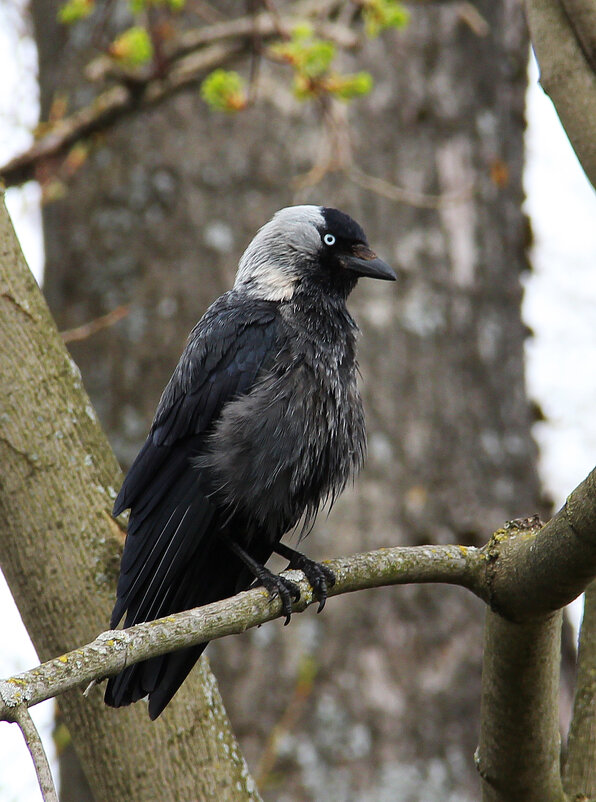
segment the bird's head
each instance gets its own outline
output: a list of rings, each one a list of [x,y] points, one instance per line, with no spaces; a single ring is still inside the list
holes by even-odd
[[[237,288],[241,287],[256,297],[268,300],[290,300],[298,288],[317,286],[324,290],[347,296],[360,276],[394,281],[396,277],[392,269],[371,250],[363,230],[352,218],[337,209],[307,205],[283,208],[259,230],[241,258],[235,284]]]

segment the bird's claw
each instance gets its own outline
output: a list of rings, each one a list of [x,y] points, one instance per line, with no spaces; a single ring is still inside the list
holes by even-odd
[[[301,570],[305,575],[313,590],[313,595],[319,602],[317,613],[322,611],[326,603],[328,588],[333,587],[336,581],[336,578],[332,570],[327,566],[321,563],[316,562],[301,554],[297,553],[292,559],[289,567]]]
[[[299,601],[301,594],[299,586],[294,582],[286,578],[268,571],[259,578],[262,584],[268,592],[272,600],[279,596],[285,618],[284,625],[288,625],[291,619],[292,607],[293,601]]]

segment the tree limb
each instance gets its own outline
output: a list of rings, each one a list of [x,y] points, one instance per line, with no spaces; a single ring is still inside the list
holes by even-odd
[[[59,802],[47,757],[39,734],[26,706],[20,705],[13,709],[13,719],[20,728],[33,761],[39,785],[44,802]]]
[[[307,15],[329,13],[339,5],[338,0],[329,0],[316,8],[312,2],[297,3],[292,14],[278,19],[267,13],[220,22],[185,32],[168,42],[165,48],[165,64],[159,75],[145,67],[135,70],[120,67],[107,57],[100,57],[89,65],[86,72],[91,81],[117,80],[117,85],[103,91],[87,106],[48,126],[30,148],[0,168],[0,178],[8,188],[35,178],[38,169],[45,159],[62,157],[76,143],[94,134],[102,132],[134,112],[145,110],[194,85],[202,79],[206,72],[229,63],[251,47],[256,35],[262,42],[278,36],[280,25],[289,31]],[[344,49],[354,49],[362,39],[347,27],[321,19],[317,24],[317,31]]]
[[[561,611],[530,622],[518,623],[508,621],[488,610],[485,630],[481,712],[481,732],[476,762],[482,781],[482,802],[564,802],[559,763],[560,748],[558,722],[558,711]]]
[[[493,535],[487,547],[489,562],[487,580],[490,606],[506,618],[518,621],[526,621],[543,616],[561,608],[580,595],[596,574],[596,467],[581,484],[571,493],[561,510],[543,527],[530,519],[531,527],[524,522],[513,522]]]
[[[329,591],[330,597],[358,590],[395,584],[441,582],[459,585],[473,592],[510,620],[494,626],[516,625],[509,631],[520,633],[519,623],[528,624],[528,631],[522,635],[521,642],[534,638],[538,644],[543,640],[543,629],[552,618],[552,613],[580,594],[596,574],[596,473],[596,468],[570,496],[561,510],[543,527],[536,519],[512,523],[495,534],[484,549],[460,546],[431,546],[386,548],[328,562],[336,577],[336,583]],[[0,718],[10,718],[12,709],[20,704],[32,705],[82,684],[117,673],[126,666],[166,652],[240,632],[281,616],[280,599],[270,599],[264,589],[256,588],[225,600],[123,630],[105,632],[88,645],[50,661],[31,671],[0,682]],[[301,599],[293,605],[294,612],[301,612],[313,601],[312,587],[302,578]],[[300,580],[301,574],[295,571],[292,577]]]
[[[596,678],[594,668],[596,664],[596,583],[592,582],[586,592],[578,658],[578,668],[576,692],[572,720],[569,732],[567,754],[564,770],[564,786],[567,793],[572,797],[583,794],[590,797],[596,797],[596,762],[594,758],[596,751]]]
[[[593,49],[596,38],[596,24],[593,0],[525,0],[526,11],[533,46],[540,69],[540,81],[546,93],[550,96],[571,143],[589,180],[596,188],[596,75],[593,68]]]
[[[0,682],[0,719],[10,719],[15,708],[21,705],[31,706],[81,685],[119,672],[126,666],[169,651],[239,633],[282,616],[280,598],[271,599],[264,589],[256,588],[241,593],[231,598],[125,629],[104,632],[87,645],[49,661],[36,668]],[[485,557],[479,549],[460,546],[424,546],[383,549],[327,562],[336,575],[336,583],[328,592],[329,597],[368,588],[416,582],[446,582],[463,586],[475,591],[479,589],[485,569]],[[293,605],[294,612],[302,612],[314,601],[311,587],[299,571],[291,571],[286,574],[301,585],[301,599]]]

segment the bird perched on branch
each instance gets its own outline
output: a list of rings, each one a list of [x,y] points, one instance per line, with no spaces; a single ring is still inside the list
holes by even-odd
[[[114,516],[131,509],[111,626],[116,626],[126,612],[125,627],[226,598],[258,581],[273,595],[280,595],[287,623],[299,591],[297,584],[268,570],[264,565],[274,551],[305,573],[321,610],[334,579],[331,570],[281,543],[281,537],[300,523],[312,521],[320,506],[335,499],[362,464],[366,447],[363,411],[356,381],[355,340],[357,328],[346,307],[346,299],[361,276],[394,281],[395,273],[370,250],[362,227],[337,209],[313,206],[283,208],[258,232],[241,258],[234,287],[215,301],[193,329],[180,360],[160,400],[148,438],[129,471],[114,505]],[[108,681],[105,703],[118,708],[149,695],[149,714],[154,720],[165,708],[205,648],[205,643],[131,665]]]

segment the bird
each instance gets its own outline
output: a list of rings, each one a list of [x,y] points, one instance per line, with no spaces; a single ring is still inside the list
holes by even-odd
[[[357,384],[356,338],[359,330],[345,303],[360,277],[395,281],[395,272],[371,250],[362,227],[346,213],[326,206],[298,205],[281,209],[258,231],[240,259],[233,288],[214,301],[190,333],[184,351],[162,395],[147,438],[127,474],[114,504],[113,516],[131,509],[110,627],[115,628],[124,616],[124,628],[226,598],[257,583],[263,585],[272,597],[279,595],[287,624],[300,591],[298,584],[269,570],[265,564],[274,552],[305,573],[321,611],[335,578],[331,569],[281,542],[282,535],[292,531],[308,532],[319,509],[334,501],[363,465],[366,449],[364,412]],[[133,664],[108,680],[104,702],[118,708],[147,697],[150,719],[159,717],[207,646],[203,643]]]

